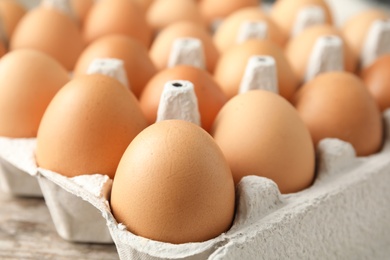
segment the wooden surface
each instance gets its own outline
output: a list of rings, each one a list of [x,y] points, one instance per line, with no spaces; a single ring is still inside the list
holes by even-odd
[[[0,191],[0,260],[13,259],[75,259],[97,259],[102,260],[119,259],[115,245],[108,245],[76,244],[65,241],[58,236],[49,214],[48,210],[43,199],[21,198],[12,197]]]

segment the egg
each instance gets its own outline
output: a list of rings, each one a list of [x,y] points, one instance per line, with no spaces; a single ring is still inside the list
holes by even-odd
[[[111,34],[121,34],[133,37],[138,40],[147,47],[149,47],[152,39],[152,31],[146,20],[146,16],[141,7],[132,1],[122,0],[101,0],[96,2],[89,12],[85,20],[83,33],[85,41],[89,43],[103,36]]]
[[[258,7],[249,7],[241,9],[234,12],[224,19],[218,27],[213,37],[215,44],[220,52],[224,52],[232,46],[238,43],[238,38],[240,31],[242,25],[246,22],[263,22],[267,26],[265,38],[269,39],[273,42],[281,47],[283,47],[287,39],[287,37],[267,14]]]
[[[138,98],[144,87],[149,80],[157,71],[149,56],[148,51],[145,47],[135,39],[124,35],[113,34],[102,37],[91,44],[86,48],[80,56],[76,64],[74,72],[76,76],[86,74],[89,66],[94,59],[99,58],[114,58],[123,60],[130,87],[133,92]]]
[[[213,72],[219,57],[219,53],[212,40],[211,35],[207,32],[205,28],[196,24],[192,22],[184,21],[180,21],[172,24],[163,29],[158,35],[154,41],[150,49],[150,56],[157,68],[160,70],[167,68],[170,54],[174,41],[179,38],[195,38],[200,40],[202,44],[204,52],[206,67],[208,71]]]
[[[145,118],[134,95],[118,81],[108,76],[94,74],[75,78],[64,86],[55,96],[45,112],[38,130],[37,139],[36,160],[39,167],[50,170],[69,177],[85,174],[93,174],[98,173],[107,175],[113,178],[121,157],[129,144],[137,134],[141,132],[147,125]]]
[[[69,80],[68,73],[64,67],[51,57],[41,52],[33,50],[16,50],[5,55],[0,61],[0,136],[16,138],[25,138],[36,137],[40,122],[46,108],[54,96]]]
[[[313,144],[308,130],[292,105],[283,98],[276,94],[265,90],[252,90],[236,96],[227,102],[218,114],[213,126],[211,133],[229,163],[236,185],[244,176],[253,175],[265,177],[274,181],[282,193],[296,192],[306,188],[312,183],[314,177],[315,157]]]
[[[356,75],[346,72],[331,72],[321,74],[305,84],[296,94],[294,98],[293,103],[301,117],[310,131],[313,141],[317,145],[323,138],[336,138],[350,143],[354,148],[358,156],[364,156],[372,154],[379,151],[382,145],[383,131],[382,118],[378,107],[362,81]]]
[[[216,82],[214,80],[210,74],[203,70],[191,66],[182,65],[164,70],[155,75],[147,84],[140,98],[140,105],[149,123],[154,123],[156,120],[158,107],[160,102],[160,99],[165,83],[174,80],[185,80],[189,81],[194,85],[194,89],[197,97],[201,121],[201,125],[205,130],[209,131],[214,119],[219,111],[226,102],[227,98]]]
[[[3,0],[1,1],[0,2],[0,15],[5,31],[6,37],[9,42],[10,37],[11,38],[16,27],[21,18],[25,15],[26,11],[26,10],[18,1],[12,0]]]
[[[79,27],[73,19],[65,14],[53,8],[48,8],[41,6],[29,11],[20,21],[14,32],[13,36],[10,42],[10,49],[15,50],[25,48],[35,49],[46,53],[58,60],[68,71],[72,70],[78,57],[84,48],[84,42]]]
[[[294,27],[299,15],[299,13],[303,8],[307,7],[311,7],[315,6],[321,8],[323,11],[325,20],[324,23],[331,25],[333,24],[333,19],[331,11],[328,5],[326,0],[278,0],[272,7],[270,12],[270,16],[286,35],[293,35]]]
[[[194,0],[155,0],[148,9],[147,14],[147,21],[156,33],[171,24],[176,22],[183,21],[190,21],[199,25],[204,26],[203,20],[198,7]]]
[[[150,6],[154,1],[155,0],[134,0],[144,11],[145,12],[147,11]]]
[[[232,13],[240,9],[247,7],[258,7],[261,1],[257,0],[227,0],[223,1],[215,0],[203,0],[199,2],[200,11],[203,17],[206,22],[210,25],[217,20],[221,20],[228,16]]]
[[[136,137],[127,149],[121,160],[113,183],[110,202],[112,211],[118,223],[125,225],[127,230],[139,236],[158,241],[176,244],[192,242],[203,242],[218,236],[229,229],[233,221],[235,204],[235,195],[233,179],[230,169],[220,149],[209,134],[194,124],[179,120],[167,120],[149,126]]]
[[[214,74],[214,77],[228,98],[231,98],[238,94],[240,84],[242,79],[248,62],[250,58],[255,55],[267,55],[274,58],[276,64],[279,93],[287,99],[290,99],[298,87],[299,81],[297,77],[294,73],[281,48],[268,40],[251,40],[232,47],[227,52],[223,53],[218,61]]]
[[[81,27],[83,27],[85,20],[89,11],[94,4],[96,2],[93,0],[72,0],[71,3],[73,9],[76,16],[80,23]]]
[[[369,91],[376,101],[381,111],[382,112],[390,107],[390,55],[388,54],[378,58],[372,65],[364,69],[361,73],[362,78]]]
[[[374,9],[370,9],[361,12],[349,18],[345,23],[342,28],[343,35],[350,46],[355,56],[360,57],[365,43],[366,37],[368,33],[371,26],[375,20],[388,19],[390,16],[381,10]]]
[[[357,57],[353,52],[349,44],[345,40],[341,32],[336,28],[330,25],[317,25],[306,29],[295,37],[290,40],[286,46],[285,50],[286,56],[295,74],[299,77],[300,81],[303,81],[309,65],[309,60],[317,40],[323,36],[328,36],[333,35],[339,37],[342,41],[343,56],[344,64],[343,63],[345,71],[353,72],[356,70],[358,61]]]

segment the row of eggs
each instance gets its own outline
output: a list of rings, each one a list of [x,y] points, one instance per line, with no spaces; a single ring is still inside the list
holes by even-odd
[[[67,65],[54,55],[57,60],[41,52],[22,47],[8,53],[0,61],[0,135],[18,138],[37,136],[38,143],[36,157],[39,166],[69,176],[97,172],[109,175],[114,181],[111,199],[111,207],[116,218],[135,234],[161,241],[175,243],[202,241],[215,237],[229,228],[234,216],[234,185],[245,175],[252,174],[268,177],[276,182],[283,193],[295,192],[310,186],[315,174],[315,157],[313,139],[315,144],[324,137],[336,137],[351,142],[358,155],[366,155],[380,151],[383,132],[380,111],[361,80],[355,75],[345,72],[333,72],[321,74],[298,89],[304,73],[298,77],[280,46],[269,40],[251,40],[228,48],[208,71],[214,71],[214,78],[205,70],[183,65],[165,69],[152,59],[153,47],[169,28],[182,27],[184,32],[198,31],[212,44],[211,36],[203,29],[189,22],[180,22],[169,26],[158,35],[149,52],[140,42],[127,36],[110,34],[93,41],[77,59],[74,70],[75,78],[70,79]],[[154,124],[164,83],[179,79],[192,82],[197,96],[202,129],[184,121],[170,120]],[[250,91],[236,95],[249,58],[255,55],[269,55],[276,62],[278,87],[283,97],[263,90]],[[83,75],[94,59],[102,56],[118,58],[124,61],[131,91],[116,80],[102,75]],[[24,19],[34,12],[52,13],[47,25],[55,25],[56,16],[67,17],[43,6],[28,13]],[[27,37],[27,30],[17,28],[15,40],[11,38],[11,49],[18,37]],[[95,6],[104,5],[108,10],[110,1],[123,6],[126,0],[108,1],[100,0]],[[61,41],[59,53],[67,59],[71,57],[64,49],[69,45]],[[320,26],[325,33],[313,33],[317,37],[335,29],[328,26]],[[172,39],[162,54],[167,58],[174,36],[168,36]],[[296,43],[295,55],[308,48]],[[203,40],[206,62],[211,59]],[[308,34],[313,28],[304,30],[301,35]],[[71,39],[71,33],[60,32]],[[39,39],[37,32],[31,39]],[[42,31],[45,26],[36,24]]]

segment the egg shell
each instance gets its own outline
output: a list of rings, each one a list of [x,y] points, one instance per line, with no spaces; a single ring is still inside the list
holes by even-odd
[[[89,66],[94,59],[99,58],[114,58],[123,60],[130,88],[134,94],[138,97],[149,80],[157,71],[149,56],[148,51],[142,44],[133,38],[124,35],[114,34],[102,37],[91,44],[86,48],[80,56],[76,64],[74,73],[77,76],[86,74]]]
[[[95,2],[94,0],[81,0],[83,1],[77,0],[71,0],[71,4],[76,16],[78,19],[80,23],[81,27],[83,27],[85,20],[90,9],[91,9]]]
[[[52,8],[37,7],[26,14],[20,21],[14,32],[13,36],[10,43],[10,49],[13,50],[25,48],[29,48],[38,50],[48,54],[57,60],[68,70],[72,70],[78,58],[84,47],[84,42],[82,39],[81,31],[74,20],[68,16]]]
[[[71,177],[83,174],[92,174],[96,173],[105,174],[113,178],[115,172],[120,159],[132,139],[147,126],[145,118],[134,95],[116,80],[110,77],[97,74],[79,77],[72,80],[59,91],[46,110],[38,131],[37,140],[36,160],[39,167],[57,172],[66,176]]]
[[[120,162],[113,184],[111,195],[111,208],[116,219],[134,234],[158,241],[167,242],[177,244],[191,242],[202,242],[218,236],[229,229],[233,221],[235,204],[235,195],[233,179],[230,169],[221,151],[210,135],[195,124],[180,120],[166,120],[152,125],[140,133],[129,146]]]
[[[376,101],[381,111],[382,112],[388,108],[390,108],[390,55],[385,55],[378,58],[372,65],[365,69],[361,72],[361,76],[363,80],[369,91]]]
[[[313,141],[316,145],[324,138],[338,138],[344,141],[351,143],[359,156],[366,156],[378,152],[382,146],[383,132],[383,127],[381,114],[377,105],[365,86],[362,80],[353,74],[345,72],[327,72],[319,75],[312,80],[303,85],[294,98],[293,103],[309,130],[311,134]]]
[[[132,0],[135,2],[143,9],[145,13],[146,13],[146,12],[150,6],[154,1],[155,0]]]
[[[211,25],[214,21],[223,19],[232,13],[240,9],[247,7],[258,7],[261,1],[257,0],[239,0],[241,1],[233,0],[227,0],[223,1],[215,0],[203,0],[199,2],[199,7],[202,15],[207,24]]]
[[[181,65],[168,69],[164,70],[155,75],[147,84],[140,98],[140,105],[149,123],[154,123],[156,120],[158,107],[160,102],[160,99],[165,83],[174,80],[188,80],[194,85],[194,89],[198,100],[198,104],[201,120],[201,125],[206,131],[210,130],[214,119],[219,111],[228,99],[210,74],[203,70],[191,66]]]
[[[166,27],[158,34],[153,43],[150,49],[150,56],[156,66],[160,70],[167,68],[169,58],[174,41],[178,38],[185,38],[189,37],[199,39],[202,43],[205,56],[206,67],[208,71],[213,72],[219,57],[219,52],[214,44],[211,36],[204,27],[192,22],[186,21],[180,21],[172,24]]]
[[[13,32],[21,18],[24,16],[27,11],[26,10],[23,6],[18,3],[18,1],[12,0],[3,0],[1,1],[0,2],[0,17],[4,24],[6,35],[8,40],[12,37],[13,33]]]
[[[265,90],[253,90],[237,96],[227,102],[220,112],[215,120],[211,133],[223,152],[230,166],[236,185],[244,176],[253,175],[265,177],[274,181],[282,193],[296,192],[306,188],[312,183],[314,177],[315,157],[313,144],[308,130],[292,105],[278,95]]]
[[[301,81],[303,81],[307,70],[307,68],[311,54],[317,39],[323,36],[332,35],[338,36],[342,40],[343,44],[344,62],[344,70],[351,72],[355,72],[357,67],[358,58],[351,49],[350,45],[348,44],[340,30],[330,25],[315,25],[308,28],[303,31],[295,37],[290,40],[287,44],[285,49],[285,53],[288,60],[292,68]]]
[[[374,21],[378,19],[388,19],[390,16],[381,10],[373,9],[369,9],[371,10],[366,10],[359,13],[353,16],[346,21],[342,28],[343,35],[350,46],[353,52],[356,57],[360,57],[362,51],[365,43],[366,37],[371,26]]]
[[[251,21],[264,22],[267,26],[267,34],[266,38],[270,40],[281,47],[283,47],[287,40],[287,37],[267,14],[258,7],[246,7],[238,10],[226,17],[218,27],[213,37],[214,42],[218,49],[221,53],[225,51],[237,43],[237,36],[241,27],[244,22]]]
[[[121,34],[136,38],[148,48],[152,39],[152,31],[147,23],[145,14],[141,8],[137,4],[132,1],[122,0],[101,0],[96,2],[89,12],[85,21],[83,33],[85,40],[88,44],[97,39],[103,36],[111,34]]]
[[[176,22],[183,21],[190,21],[199,25],[204,26],[204,23],[197,4],[194,0],[155,0],[148,9],[147,14],[147,21],[156,33],[171,24]]]
[[[266,55],[271,56],[275,59],[277,72],[278,86],[280,95],[288,99],[290,99],[298,87],[299,81],[297,77],[294,73],[281,48],[268,40],[251,40],[232,47],[227,51],[221,55],[214,73],[214,77],[229,99],[238,94],[240,84],[242,79],[248,62],[250,58],[255,55]]]
[[[16,138],[27,137],[36,137],[38,128],[45,110],[48,105],[54,96],[69,80],[68,73],[64,67],[51,57],[41,52],[33,50],[17,50],[9,53],[0,60],[0,136],[4,136]]]
[[[317,6],[322,8],[324,12],[325,16],[325,24],[333,25],[333,19],[331,11],[326,1],[324,0],[278,0],[272,7],[270,12],[270,16],[286,35],[290,35],[293,30],[299,11],[303,8],[309,6]]]

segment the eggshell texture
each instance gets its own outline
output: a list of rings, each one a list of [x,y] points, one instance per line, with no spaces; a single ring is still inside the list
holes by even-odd
[[[210,34],[203,27],[191,22],[185,21],[174,23],[168,26],[160,32],[154,41],[150,49],[150,56],[156,66],[160,70],[166,68],[168,63],[169,58],[173,43],[178,38],[186,37],[197,38],[202,42],[205,56],[206,67],[208,71],[213,72],[219,57],[219,53],[213,42]]]
[[[21,18],[25,15],[26,11],[26,9],[20,4],[17,1],[13,0],[3,0],[1,1],[0,2],[0,16],[5,28],[6,35],[9,41],[13,34],[13,32]]]
[[[292,68],[301,81],[304,79],[311,54],[316,42],[318,38],[329,35],[333,35],[337,36],[341,38],[343,42],[344,64],[344,68],[346,71],[353,72],[355,71],[357,66],[358,58],[352,51],[349,45],[345,40],[341,32],[336,28],[332,26],[328,25],[317,25],[306,29],[295,37],[290,40],[286,46],[285,50],[286,56],[291,64]]]
[[[248,21],[255,22],[264,22],[267,26],[267,34],[266,38],[270,40],[281,47],[283,47],[286,42],[287,38],[286,36],[274,22],[274,21],[267,16],[260,8],[256,7],[249,7],[247,8],[240,9],[229,15],[220,25],[216,31],[213,38],[216,45],[218,49],[221,53],[224,52],[232,46],[237,44],[237,37],[242,24]]]
[[[240,84],[250,57],[254,55],[267,55],[272,56],[275,60],[276,64],[278,85],[280,94],[287,99],[290,99],[297,88],[299,84],[299,80],[294,73],[284,54],[282,49],[268,40],[251,40],[232,47],[229,50],[222,54],[218,62],[215,70],[214,77],[229,99],[230,98],[238,94]]]
[[[213,238],[228,230],[231,226],[234,215],[235,199],[233,178],[228,165],[221,151],[212,138],[201,128],[189,122],[178,120],[167,120],[155,124],[147,128],[136,137],[127,149],[120,162],[113,184],[111,196],[111,208],[118,223],[123,223],[130,232],[149,239],[177,244],[191,242],[202,242]]]
[[[376,101],[382,113],[385,109],[390,108],[390,55],[385,55],[378,58],[371,66],[367,68],[362,71],[362,78],[369,91]]]
[[[195,92],[198,100],[198,105],[201,118],[201,126],[207,131],[209,131],[212,125],[214,119],[219,111],[226,102],[227,100],[226,96],[214,80],[210,74],[203,70],[193,67],[184,65],[180,65],[169,69],[164,70],[154,76],[147,84],[140,98],[140,105],[150,124],[156,121],[158,107],[160,102],[160,98],[164,88],[165,83],[172,80],[187,80],[193,83]]]
[[[39,7],[28,12],[20,21],[15,31],[10,43],[10,49],[13,50],[25,48],[35,49],[46,53],[50,55],[60,62],[67,70],[72,70],[77,59],[84,47],[84,44],[81,33],[78,26],[71,18],[64,14],[51,8]]]
[[[223,1],[217,0],[202,0],[199,4],[200,10],[203,17],[205,21],[209,24],[213,23],[215,20],[222,19],[226,17],[237,10],[247,7],[258,7],[261,1],[257,0],[227,0]]]
[[[197,5],[194,0],[155,0],[151,5],[147,12],[147,20],[150,25],[153,29],[156,32],[173,23],[180,21],[190,21],[200,25],[204,25],[203,20]]]
[[[278,95],[268,91],[260,90],[252,90],[231,99],[222,109],[216,119],[211,133],[215,140],[222,150],[230,166],[236,185],[246,175],[255,175],[269,178],[275,181],[282,193],[297,192],[307,187],[312,183],[314,176],[315,157],[313,144],[308,130],[291,104]]]
[[[121,34],[136,38],[138,40],[148,48],[152,39],[152,31],[147,23],[145,14],[141,8],[137,4],[132,1],[126,0],[100,0],[91,8],[85,21],[84,30],[84,38],[87,43],[90,43],[100,37],[110,34]]]
[[[38,128],[45,110],[51,100],[60,88],[69,81],[69,75],[64,67],[51,57],[43,53],[33,50],[19,50],[8,53],[0,61],[0,136],[4,136],[16,138],[36,137]]]
[[[380,10],[373,9],[369,10],[365,10],[353,16],[347,20],[342,29],[343,34],[346,40],[350,45],[352,50],[357,57],[360,57],[363,47],[365,43],[366,37],[372,24],[375,20],[382,19],[387,19],[390,17],[386,13]]]
[[[138,97],[141,93],[144,87],[149,80],[157,71],[149,56],[147,49],[135,39],[122,35],[107,35],[97,40],[88,46],[80,56],[75,67],[75,76],[86,74],[88,68],[92,61],[97,58],[115,58],[123,60],[128,79],[132,92]]]
[[[310,131],[313,141],[317,145],[319,141],[325,138],[337,138],[350,143],[355,148],[357,155],[362,156],[368,155],[376,152],[381,148],[383,133],[383,129],[381,115],[378,107],[361,80],[353,74],[345,72],[330,72],[321,74],[305,84],[297,93],[293,102],[297,110]]]
[[[326,1],[324,0],[277,0],[271,9],[270,16],[286,35],[291,35],[292,30],[298,15],[301,9],[308,6],[316,6],[320,7],[324,10],[325,18],[325,24],[333,25],[333,20],[331,11]]]
[[[40,167],[71,177],[83,174],[92,174],[96,173],[105,174],[113,178],[120,159],[129,144],[137,134],[147,126],[146,121],[136,99],[132,93],[116,80],[104,75],[95,74],[76,78],[64,86],[57,94],[47,108],[38,131],[37,140],[36,160]]]
[[[89,11],[94,4],[96,2],[93,0],[72,0],[71,2],[72,6],[77,18],[79,19],[81,26],[82,27],[83,27],[85,20]]]

